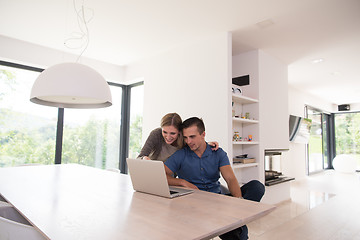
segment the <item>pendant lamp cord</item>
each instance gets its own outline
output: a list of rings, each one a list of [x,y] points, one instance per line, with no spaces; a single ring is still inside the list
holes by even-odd
[[[90,8],[85,8],[84,5],[84,0],[82,1],[80,9],[77,8],[76,4],[76,0],[73,0],[73,4],[74,10],[76,14],[78,26],[79,28],[79,32],[74,32],[71,34],[72,36],[64,41],[64,44],[67,48],[72,49],[82,49],[79,56],[78,56],[76,61],[77,63],[87,48],[89,44],[89,33],[88,24],[93,18],[94,14],[94,10]]]

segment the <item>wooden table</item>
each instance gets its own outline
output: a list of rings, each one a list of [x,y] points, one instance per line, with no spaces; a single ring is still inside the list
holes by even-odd
[[[85,166],[73,164],[67,165],[30,166],[7,168],[0,168],[0,193],[7,200],[40,231],[48,238],[54,240],[131,239],[209,239],[236,228],[263,216],[273,210],[274,206],[264,204],[201,191],[196,191],[191,194],[172,199],[165,198],[137,192],[133,190],[129,176]]]

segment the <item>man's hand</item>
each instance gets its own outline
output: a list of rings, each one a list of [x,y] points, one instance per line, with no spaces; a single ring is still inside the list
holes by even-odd
[[[179,186],[188,188],[197,189],[198,189],[195,185],[183,179],[178,178],[174,178],[173,176],[173,172],[164,164],[166,175],[169,187],[170,186]]]
[[[199,188],[195,185],[183,179],[178,179],[181,180],[181,186],[188,188],[197,189]]]

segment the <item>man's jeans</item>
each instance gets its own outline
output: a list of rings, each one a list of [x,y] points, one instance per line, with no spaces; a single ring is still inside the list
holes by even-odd
[[[256,180],[252,180],[241,187],[242,196],[243,198],[248,200],[260,202],[260,201],[263,196],[265,192],[265,186],[260,182]],[[239,228],[238,228],[219,236],[221,239],[226,240],[247,240],[248,238],[248,230],[246,225],[243,226]]]

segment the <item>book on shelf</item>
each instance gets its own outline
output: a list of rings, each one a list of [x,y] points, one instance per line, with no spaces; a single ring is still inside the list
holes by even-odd
[[[234,158],[233,161],[233,163],[241,163],[245,164],[250,163],[254,163],[256,162],[255,158]]]

